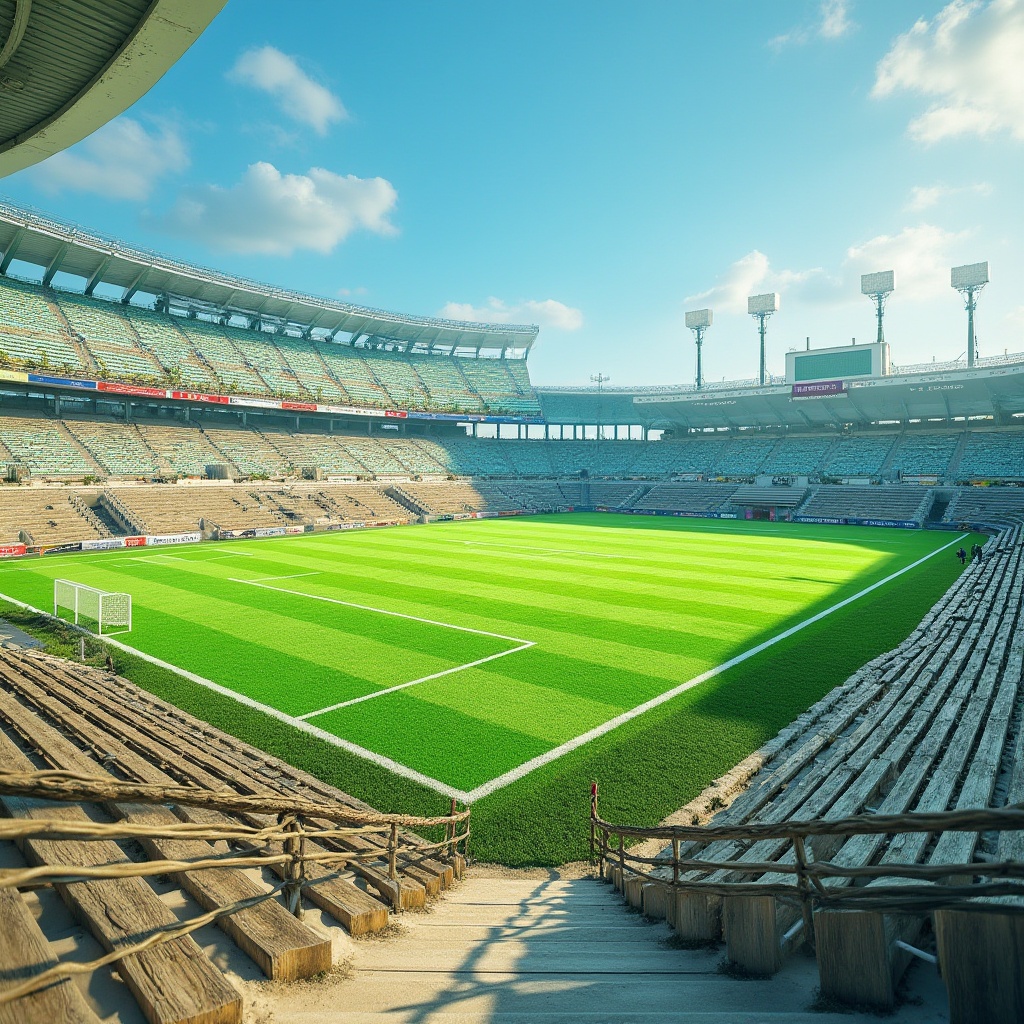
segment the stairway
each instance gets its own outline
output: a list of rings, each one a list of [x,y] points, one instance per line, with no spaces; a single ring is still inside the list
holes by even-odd
[[[481,877],[482,867],[424,913],[407,912],[396,919],[400,934],[388,939],[352,942],[352,975],[324,980],[324,985],[287,986],[276,995],[263,988],[252,1002],[253,1013],[291,1024],[566,1024],[645,1022],[652,1024],[859,1024],[878,1021],[871,1015],[811,1011],[817,974],[813,957],[792,957],[785,970],[768,981],[737,980],[718,970],[724,954],[718,949],[683,950],[673,946],[671,930],[662,922],[653,923],[625,908],[612,889],[592,879],[541,878]],[[916,1004],[904,1006],[888,1019],[893,1024],[920,1024],[945,1019],[945,998],[934,972],[928,986],[915,985]]]

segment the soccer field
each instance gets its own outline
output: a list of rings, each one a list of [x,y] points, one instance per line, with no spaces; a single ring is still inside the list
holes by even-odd
[[[0,592],[41,609],[51,609],[54,577],[133,595],[134,627],[118,641],[287,723],[301,735],[325,741],[437,792],[469,802],[484,798],[687,692],[744,667],[755,670],[777,643],[792,643],[813,626],[820,658],[822,635],[842,641],[849,608],[886,600],[890,588],[935,562],[951,566],[958,535],[913,531],[578,514],[278,538],[268,540],[50,557],[0,568]],[[769,673],[760,680],[759,701],[784,700],[790,679]]]

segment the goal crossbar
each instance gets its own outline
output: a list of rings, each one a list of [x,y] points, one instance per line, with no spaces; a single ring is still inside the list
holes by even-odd
[[[54,580],[54,616],[63,619],[83,628],[93,629],[99,635],[132,631],[132,603],[130,594],[105,591],[69,580],[59,578]]]

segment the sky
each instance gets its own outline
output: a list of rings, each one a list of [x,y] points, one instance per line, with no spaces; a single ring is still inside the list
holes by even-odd
[[[786,349],[874,341],[874,307],[859,291],[859,274],[894,269],[897,279],[884,322],[895,365],[960,358],[966,347],[966,312],[949,282],[950,266],[989,260],[992,280],[978,301],[977,336],[981,356],[1024,350],[1024,0],[718,0],[521,0],[503,4],[464,0],[291,0],[284,18],[280,1],[232,0],[181,60],[133,107],[66,153],[0,181],[0,195],[161,253],[286,287],[404,313],[540,325],[529,369],[535,384],[586,384],[599,373],[616,385],[692,384],[696,354],[684,311],[710,307],[715,317],[703,347],[709,381],[757,375],[758,329],[746,312],[746,296],[777,290],[781,308],[768,323],[768,369],[783,374]]]

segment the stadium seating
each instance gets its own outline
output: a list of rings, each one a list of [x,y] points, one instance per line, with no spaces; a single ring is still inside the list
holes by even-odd
[[[0,488],[0,545],[23,542],[41,545],[71,543],[83,540],[109,536],[110,532],[88,507],[95,499],[95,492],[82,491],[63,488],[30,488],[9,486]]]
[[[833,477],[874,477],[878,476],[897,438],[896,434],[884,434],[846,437],[829,453],[822,472]]]
[[[1024,480],[1024,440],[1019,431],[1009,432],[970,432],[957,472],[958,479],[1009,479]]]
[[[1020,603],[1022,550],[1018,526],[988,543],[985,564],[969,569],[898,648],[872,660],[769,741],[752,757],[753,779],[728,808],[710,819],[713,826],[841,818],[856,814],[897,815],[913,811],[933,812],[1004,804],[1012,794],[997,785],[1001,769],[1016,747],[1011,710],[1020,700],[1022,652],[1018,643],[1010,647]],[[756,885],[784,882],[786,875],[764,868],[765,863],[794,864],[793,844],[771,838],[749,843],[731,839],[681,844],[680,857],[730,863],[730,868],[681,872],[688,889],[667,893],[674,872],[668,865],[651,868],[655,880],[613,878],[650,916],[667,916],[683,942],[715,941],[724,933],[727,956],[739,969],[760,974],[774,974],[801,939],[798,907],[756,894]],[[893,1008],[898,983],[911,958],[897,942],[914,943],[926,916],[912,911],[879,918],[876,911],[818,910],[814,918],[815,946],[824,997]],[[960,830],[935,837],[923,833],[814,836],[813,858],[851,869],[871,864],[891,867],[894,875],[880,884],[907,884],[898,869],[906,864],[962,864],[995,858],[993,838]],[[943,923],[951,932],[939,944],[939,960],[953,1002],[957,986],[976,985],[974,996],[993,1001],[985,981],[941,963],[949,950],[962,957],[968,952],[957,936],[977,935],[953,915]],[[823,884],[835,890],[852,883],[847,878],[830,877]],[[983,960],[1008,953],[993,946],[976,954]],[[728,885],[742,882],[746,890],[730,896]],[[714,893],[699,890],[701,882],[720,886]],[[671,848],[658,859],[671,862]],[[1009,655],[1007,671],[997,671]]]
[[[890,461],[890,468],[893,474],[900,476],[933,476],[941,478],[945,476],[952,458],[963,434],[935,433],[914,434],[908,433],[901,437],[895,448]]]
[[[0,285],[0,362],[79,372],[86,367],[71,338],[69,330],[41,290],[30,285],[6,277]]]
[[[538,415],[541,409],[523,360],[479,359],[363,348],[223,324],[201,316],[179,316],[5,278],[0,279],[0,363],[95,374],[114,381],[177,383],[188,389],[412,410]]]
[[[100,467],[84,450],[59,422],[41,417],[4,416],[0,417],[0,441],[10,453],[14,464],[26,467],[33,476],[80,478],[101,473]]]
[[[633,500],[631,507],[640,510],[682,511],[698,513],[717,510],[729,501],[736,489],[736,485],[712,483],[699,484],[695,483],[659,483],[652,487],[645,493]]]
[[[956,523],[963,522],[1024,522],[1024,487],[1008,486],[996,487],[964,487],[958,488],[955,496],[948,506],[943,517],[946,522]]]
[[[161,425],[141,421],[137,426],[138,432],[145,443],[156,455],[160,463],[169,466],[176,475],[202,477],[206,475],[206,466],[225,463],[225,456],[212,445],[201,430],[192,427]]]
[[[833,437],[827,435],[820,437],[802,437],[786,436],[764,461],[760,468],[761,473],[774,476],[809,476],[816,473],[830,450],[836,442]]]
[[[815,487],[808,499],[798,510],[801,515],[825,518],[842,518],[846,517],[908,521],[913,520],[922,521],[930,504],[931,492],[925,488],[892,486],[830,486]]]
[[[731,477],[749,477],[759,472],[765,460],[778,443],[777,438],[749,437],[738,437],[729,441],[717,457],[712,467],[713,475]]]
[[[222,428],[204,427],[203,432],[206,439],[222,456],[216,461],[233,465],[242,475],[277,477],[288,475],[291,471],[291,465],[288,459],[275,450],[265,437],[256,430],[237,428]]]
[[[131,424],[100,419],[66,419],[61,422],[68,431],[89,453],[107,475],[121,477],[133,476],[150,478],[170,472],[170,468],[146,443],[137,427]]]
[[[762,486],[746,484],[737,488],[730,500],[731,504],[738,506],[789,507],[794,508],[802,502],[807,493],[807,488],[784,485],[776,486]]]

